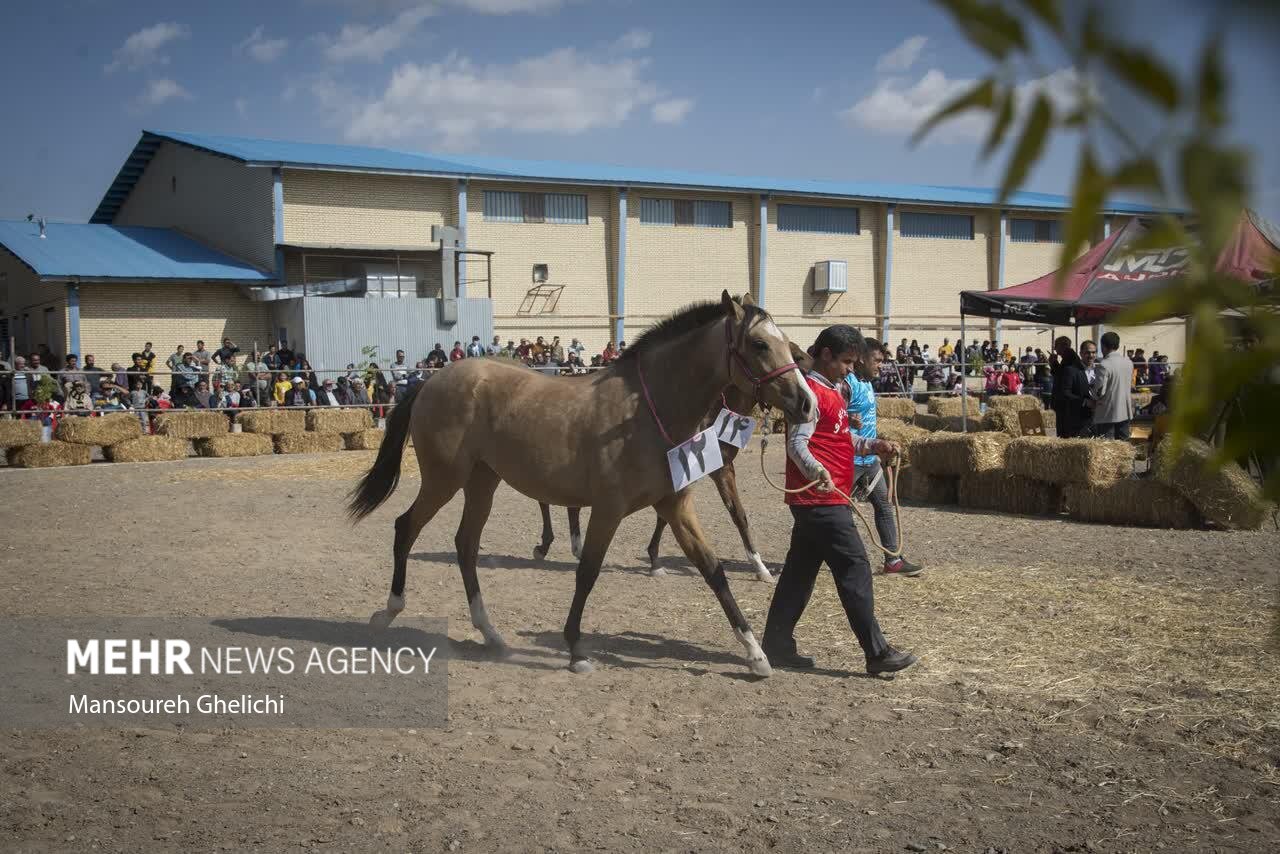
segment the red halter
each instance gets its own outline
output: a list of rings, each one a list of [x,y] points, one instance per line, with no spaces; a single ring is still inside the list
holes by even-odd
[[[798,364],[793,362],[775,369],[760,377],[755,376],[740,351],[742,341],[745,336],[746,326],[745,318],[736,342],[733,335],[731,318],[725,317],[727,350],[726,359],[728,374],[731,380],[733,363],[735,359],[741,371],[744,375],[753,385],[757,402],[761,404],[760,391],[763,384],[785,374],[790,371],[799,369]]]

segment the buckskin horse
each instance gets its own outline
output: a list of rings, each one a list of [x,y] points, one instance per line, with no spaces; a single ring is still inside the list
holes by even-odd
[[[755,546],[745,509],[737,489],[734,462],[740,450],[737,446],[724,442],[721,447],[723,466],[709,475],[742,540],[748,563],[755,572],[757,580],[772,583],[777,579],[765,565]],[[724,409],[736,414],[751,415],[756,402],[752,394],[732,385],[725,389],[720,400],[715,401],[698,429],[704,429],[713,425]],[[660,514],[655,519],[655,527],[646,551],[649,562],[651,577],[666,574],[658,564],[658,553],[666,522]],[[534,547],[534,557],[540,560],[546,557],[555,538],[551,520],[550,505],[539,503],[543,526],[540,543]],[[571,548],[574,558],[579,557],[581,549],[580,508],[570,506],[567,511]],[[792,342],[791,346],[793,358],[804,372],[811,365],[811,356]]]
[[[768,314],[745,296],[739,304],[725,290],[720,301],[695,304],[672,315],[643,333],[617,362],[584,381],[544,375],[502,360],[477,358],[456,362],[413,390],[393,411],[374,464],[349,495],[348,515],[358,522],[382,504],[397,487],[404,447],[411,432],[421,474],[421,488],[411,507],[394,521],[393,577],[386,606],[369,619],[374,628],[385,628],[403,608],[407,556],[420,531],[460,489],[466,500],[455,543],[472,622],[495,652],[505,652],[504,642],[488,618],[476,572],[480,538],[500,482],[505,481],[520,493],[550,505],[592,508],[576,573],[575,591],[563,631],[574,673],[594,669],[580,634],[581,615],[621,519],[646,507],[654,507],[671,528],[681,548],[715,594],[754,674],[769,676],[771,667],[731,592],[720,560],[711,549],[694,511],[691,490],[674,490],[667,461],[667,451],[691,438],[724,389],[732,385],[781,410],[790,423],[809,423],[816,415],[816,402],[792,356],[790,343]]]

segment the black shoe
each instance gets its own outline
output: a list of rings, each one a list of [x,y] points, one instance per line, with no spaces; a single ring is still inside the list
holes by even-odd
[[[917,662],[918,658],[909,652],[897,650],[889,646],[880,656],[874,657],[868,656],[866,660],[867,674],[874,675],[897,672],[904,669]]]
[[[794,643],[787,645],[770,645],[764,642],[761,647],[772,666],[802,669],[813,668],[816,662],[812,657],[801,655],[797,652]]]
[[[914,564],[902,558],[898,558],[891,561],[886,561],[883,567],[883,573],[901,575],[911,577],[921,574],[924,570],[924,566]]]

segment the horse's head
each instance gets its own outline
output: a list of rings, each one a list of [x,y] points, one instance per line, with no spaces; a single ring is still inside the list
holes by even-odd
[[[793,350],[794,346],[763,309],[756,306],[748,293],[739,300],[731,297],[726,289],[721,296],[727,319],[730,381],[734,386],[753,395],[759,403],[780,408],[790,424],[807,423],[815,420],[817,411],[816,400],[803,377]]]

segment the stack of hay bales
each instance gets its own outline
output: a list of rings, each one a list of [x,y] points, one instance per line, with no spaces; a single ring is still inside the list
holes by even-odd
[[[292,454],[334,452],[342,449],[343,443],[342,433],[303,432],[297,433],[280,434],[274,436],[274,449],[276,454]]]
[[[916,415],[916,403],[909,397],[896,397],[876,396],[877,419],[884,419],[890,418],[910,422]]]
[[[927,431],[934,432],[942,430],[945,419],[941,416],[930,413],[916,414],[911,422],[916,426]]]
[[[1013,474],[1004,469],[973,472],[960,477],[958,496],[958,503],[964,507],[1030,515],[1049,515],[1057,513],[1061,504],[1061,492],[1054,485]]]
[[[1207,521],[1226,529],[1257,530],[1274,509],[1263,497],[1256,483],[1240,466],[1232,462],[1214,470],[1206,465],[1215,452],[1211,446],[1197,439],[1187,439],[1177,449],[1171,439],[1164,439],[1158,447],[1155,468],[1157,478],[1192,504]]]
[[[902,451],[903,463],[910,462],[910,448],[917,442],[929,436],[929,432],[919,427],[914,426],[904,421],[892,418],[877,419],[877,437],[883,439],[897,443]]]
[[[960,396],[933,395],[929,397],[927,405],[928,413],[936,416],[947,417],[958,417],[963,414],[962,409],[963,401]],[[978,402],[975,396],[969,403],[969,409],[971,413],[976,413],[978,409]]]
[[[54,440],[49,442],[31,444],[7,449],[8,464],[13,467],[32,468],[39,468],[90,464],[93,446]]]
[[[1010,438],[1002,433],[974,432],[965,434],[937,433],[922,437],[912,443],[910,453],[911,465],[905,468],[899,478],[899,490],[903,499],[910,502],[936,504],[956,503],[964,486],[965,478],[979,472],[997,471],[1002,465],[1004,447]]]
[[[982,429],[992,431],[1004,432],[1019,438],[1022,434],[1021,422],[1019,416],[1019,412],[1042,410],[1039,399],[1030,395],[999,395],[988,400],[986,412],[982,419]]]
[[[1185,529],[1200,526],[1200,517],[1194,506],[1171,488],[1151,478],[1129,478],[1102,484],[1070,483],[1063,485],[1064,508],[1070,517],[1079,521],[1144,527]]]
[[[111,462],[145,462],[181,459],[189,455],[187,441],[166,437],[143,435],[141,424],[137,415],[131,412],[117,412],[99,416],[66,418],[60,422],[55,434],[55,441],[91,448],[97,446],[103,447],[104,457]]]
[[[195,447],[199,456],[217,458],[268,455],[274,453],[273,437],[270,433],[244,432],[240,433],[229,433],[196,440]]]
[[[306,413],[302,410],[273,407],[268,408],[245,410],[237,414],[237,421],[245,433],[264,434],[270,435],[305,432],[307,428],[306,423]]]
[[[42,438],[42,431],[40,423],[34,420],[5,419],[0,419],[0,449],[15,451],[20,448],[40,443]]]
[[[343,447],[349,450],[363,450],[376,449],[381,443],[381,431],[375,429],[372,414],[367,408],[324,408],[307,411],[306,426],[309,433],[317,437],[315,441],[317,450],[338,450]]]
[[[1187,508],[1166,490],[1151,481],[1132,479],[1134,448],[1127,442],[1091,439],[1060,439],[1037,436],[1015,439],[1009,444],[1006,454],[1006,468],[1011,473],[1062,491],[1062,505],[1071,517],[1080,521],[1160,527],[1186,527],[1194,522],[1187,517]]]

